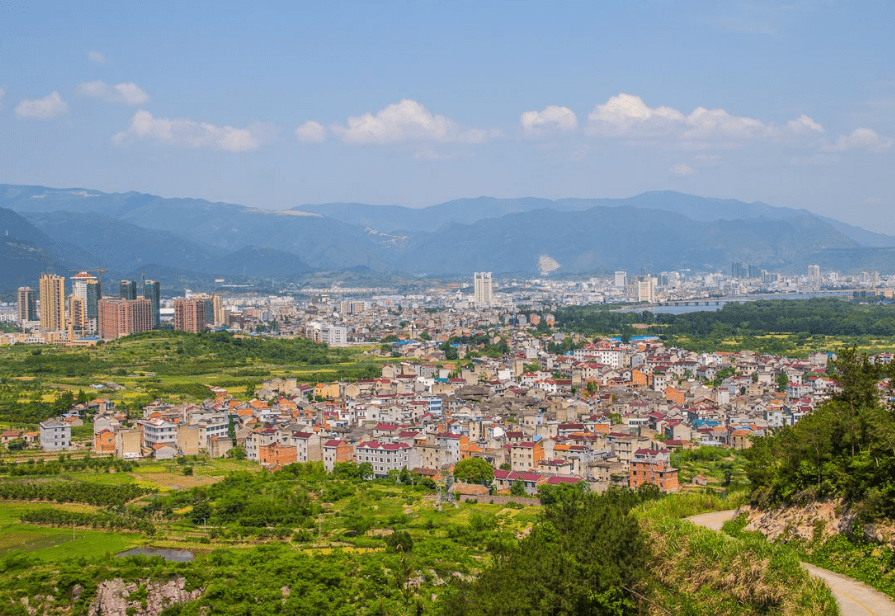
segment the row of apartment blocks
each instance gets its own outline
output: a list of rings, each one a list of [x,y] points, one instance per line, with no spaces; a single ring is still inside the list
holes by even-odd
[[[120,281],[118,298],[103,296],[102,286],[97,277],[83,271],[71,277],[72,290],[66,306],[65,293],[65,278],[46,273],[39,278],[39,298],[31,287],[19,287],[17,294],[17,321],[24,327],[28,324],[39,324],[45,335],[41,341],[55,342],[85,340],[95,336],[108,340],[160,328],[161,322],[160,282],[152,280],[143,280],[142,295],[137,295],[137,282],[129,280]],[[195,295],[174,300],[174,329],[194,333],[225,324],[224,303],[219,296]]]

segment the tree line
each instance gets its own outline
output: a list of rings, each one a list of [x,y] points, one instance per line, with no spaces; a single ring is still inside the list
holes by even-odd
[[[874,363],[866,355],[849,348],[831,364],[841,390],[794,425],[776,429],[770,435],[755,440],[752,448],[746,450],[748,476],[753,486],[752,503],[762,508],[778,504],[798,504],[824,498],[841,498],[858,509],[864,519],[873,520],[882,517],[895,518],[895,411],[891,379],[895,373],[893,366]]]
[[[107,485],[87,482],[71,481],[40,482],[36,481],[2,481],[0,485],[0,499],[12,500],[70,502],[81,503],[105,507],[122,507],[131,500],[147,494],[154,493],[155,489],[128,484],[120,485]]]
[[[895,336],[895,304],[865,304],[834,298],[814,298],[805,300],[762,300],[727,304],[717,311],[700,311],[682,314],[655,314],[651,312],[622,312],[610,311],[600,306],[574,306],[562,308],[555,312],[557,326],[566,331],[572,331],[586,335],[621,335],[628,336],[646,333],[659,335],[672,339],[676,337],[701,338],[734,335],[761,335],[771,333],[779,333],[833,336]],[[633,329],[634,324],[648,325],[646,329]]]

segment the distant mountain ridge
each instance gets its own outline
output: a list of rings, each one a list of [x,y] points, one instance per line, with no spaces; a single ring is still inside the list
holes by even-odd
[[[559,273],[599,273],[620,269],[655,272],[686,268],[699,271],[728,271],[733,260],[777,271],[802,271],[809,262],[853,272],[867,266],[887,272],[895,238],[797,209],[661,191],[620,199],[469,198],[416,209],[401,206],[340,203],[295,206],[289,210],[273,211],[196,199],[170,199],[136,192],[109,194],[87,189],[59,189],[36,186],[0,185],[0,225],[6,219],[12,244],[4,249],[9,263],[20,263],[29,271],[52,266],[64,269],[104,267],[115,275],[157,269],[177,274],[179,281],[207,280],[214,277],[297,280],[315,270],[370,272],[371,276],[389,273],[466,275],[473,271],[537,273],[539,260],[546,256],[560,263]],[[12,278],[0,272],[0,289],[14,284]],[[162,277],[147,271],[147,277]]]

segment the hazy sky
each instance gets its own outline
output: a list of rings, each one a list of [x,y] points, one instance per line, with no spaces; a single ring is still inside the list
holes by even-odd
[[[373,2],[76,1],[0,0],[0,182],[198,197],[270,208],[331,201],[426,205],[464,196],[619,197],[660,189],[804,208],[895,235],[895,6],[890,2],[834,2],[595,2],[458,1]]]

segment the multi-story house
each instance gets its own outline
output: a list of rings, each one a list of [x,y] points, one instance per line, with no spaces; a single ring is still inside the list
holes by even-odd
[[[39,423],[40,442],[41,448],[45,451],[55,451],[66,450],[71,447],[71,425],[53,418]]]
[[[355,448],[355,455],[357,464],[371,463],[375,477],[386,477],[390,471],[406,468],[411,469],[419,466],[419,457],[414,447],[405,443],[381,443],[377,441],[360,442]]]

